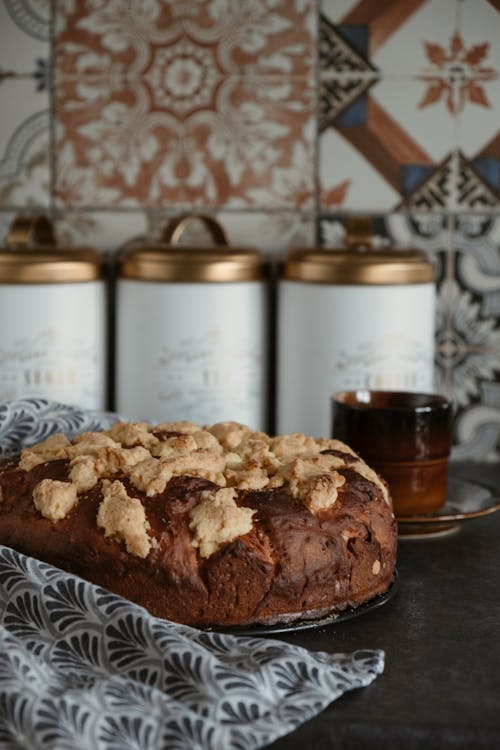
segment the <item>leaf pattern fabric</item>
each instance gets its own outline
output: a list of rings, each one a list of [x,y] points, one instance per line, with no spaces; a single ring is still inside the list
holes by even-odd
[[[263,747],[302,724],[348,690],[369,685],[384,668],[384,653],[375,649],[348,654],[316,653],[276,640],[204,631],[152,617],[146,610],[122,598],[53,567],[0,545],[0,745],[1,749],[102,750],[248,750]],[[68,431],[46,418],[50,411],[70,428],[87,429],[86,419],[95,424],[96,414],[82,420],[81,412],[39,401],[0,407],[0,429],[7,445],[15,445],[5,415],[10,413],[12,426],[21,443],[31,434],[18,428],[40,413],[43,435]],[[104,415],[100,426],[107,427],[112,416]]]

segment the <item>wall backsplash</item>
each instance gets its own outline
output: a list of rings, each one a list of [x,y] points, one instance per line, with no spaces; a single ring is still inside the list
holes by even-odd
[[[436,389],[452,397],[455,409],[454,458],[499,460],[500,450],[500,0],[154,0],[2,0],[0,13],[0,229],[2,237],[16,212],[42,209],[54,219],[59,239],[112,251],[133,235],[158,232],[167,217],[182,210],[210,210],[222,221],[233,243],[257,245],[276,258],[292,245],[320,243],[328,247],[342,242],[344,216],[362,213],[374,216],[378,243],[421,247],[434,258],[438,272],[438,304],[436,320]]]

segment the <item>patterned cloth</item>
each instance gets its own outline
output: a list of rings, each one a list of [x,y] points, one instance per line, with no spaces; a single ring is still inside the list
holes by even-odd
[[[0,545],[0,748],[7,750],[49,748],[53,750],[251,750],[265,746],[311,718],[347,690],[368,685],[384,670],[384,652],[360,651],[350,654],[314,653],[281,641],[206,632],[155,618],[139,606],[53,567]],[[67,408],[38,400],[0,406],[0,432],[3,444],[13,448],[15,431],[19,444],[35,432],[43,436],[59,430],[71,434],[61,421],[76,430],[89,429],[79,411],[77,420],[68,420]],[[42,416],[27,432],[19,427],[31,421],[34,412]],[[106,426],[112,418],[106,414],[100,426]],[[91,415],[94,430],[96,414]]]

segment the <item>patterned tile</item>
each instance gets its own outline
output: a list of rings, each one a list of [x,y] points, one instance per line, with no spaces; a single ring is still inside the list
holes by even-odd
[[[321,207],[349,210],[391,211],[398,208],[414,211],[429,210],[443,211],[491,210],[500,199],[500,139],[498,125],[500,102],[499,74],[500,70],[499,13],[495,3],[482,0],[423,0],[414,0],[404,3],[388,0],[382,4],[366,0],[338,3],[326,0],[321,5],[319,60],[320,68],[320,129],[323,133],[320,148]],[[331,136],[323,143],[328,128],[334,129],[349,145]],[[332,164],[340,165],[342,179],[333,178]]]
[[[82,0],[78,3],[56,0],[56,34],[55,45],[58,73],[76,75],[111,70],[128,77],[145,76],[154,84],[160,81],[171,94],[193,95],[213,78],[244,73],[255,75],[269,74],[310,75],[315,67],[316,4],[314,0],[232,0],[226,3],[215,0],[199,3],[182,0],[151,0],[147,3],[131,3],[126,0]]]
[[[378,213],[402,208],[416,211],[429,210],[443,211],[447,209],[454,194],[451,169],[448,164],[452,154],[450,147],[455,142],[456,118],[445,111],[436,112],[418,108],[419,82],[413,78],[383,78],[373,82],[370,88],[352,101],[348,98],[343,102],[337,91],[333,101],[329,98],[331,93],[327,87],[332,82],[322,82],[320,96],[323,102],[323,113],[328,110],[328,119],[322,118],[323,130],[319,139],[320,195],[321,208],[328,209],[340,206],[342,210]],[[338,203],[338,186],[345,184],[345,189]]]
[[[50,2],[31,0],[4,0],[0,5],[0,81],[5,77],[13,74],[35,76],[39,87],[47,87],[47,79],[48,61],[50,50]]]
[[[439,350],[448,368],[449,395],[453,399],[456,416],[456,437],[455,458],[500,459],[500,252],[500,220],[490,215],[463,215],[454,219],[453,239],[453,265],[443,290],[443,300],[446,305],[449,322],[439,343]]]
[[[500,3],[496,0],[461,0],[458,5],[458,11],[459,15],[458,24],[470,50],[474,50],[474,58],[473,62],[476,68],[486,73],[485,68],[494,70],[500,74],[500,37],[498,32],[500,23]]]
[[[381,2],[374,0],[321,0],[321,14],[326,23],[336,28],[339,35],[351,48],[353,52],[360,53],[373,68],[383,74],[414,75],[429,63],[429,57],[437,47],[447,48],[457,22],[457,0],[385,0]]]
[[[316,6],[312,0],[219,3],[151,2],[146,7],[130,5],[122,0],[99,0],[95,2],[56,3],[56,120],[58,125],[57,196],[59,206],[171,206],[311,208],[314,201],[315,72]]]
[[[0,121],[0,206],[50,206],[50,174],[49,153],[50,128],[49,99],[47,91],[36,91],[34,81],[28,78],[9,78],[0,83],[0,110],[2,114]]]
[[[113,80],[102,78],[59,82],[56,116],[58,129],[56,176],[58,204],[77,207],[110,205],[135,207],[142,205],[200,206],[311,207],[314,199],[314,102],[311,89],[299,78],[282,79],[268,76],[255,79],[234,77],[221,80],[214,89],[209,107],[186,112],[181,120],[153,96],[142,79]]]

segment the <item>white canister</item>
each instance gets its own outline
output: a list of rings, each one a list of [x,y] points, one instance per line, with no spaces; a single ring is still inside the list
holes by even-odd
[[[191,420],[200,425],[228,420],[241,422],[255,429],[265,429],[267,425],[267,303],[266,262],[257,250],[228,248],[224,230],[211,216],[180,216],[168,225],[159,244],[132,243],[121,255],[116,290],[116,343],[115,406],[118,411],[131,417],[159,421]],[[175,244],[192,218],[203,221],[215,244],[209,247],[197,247]]]
[[[97,252],[89,248],[62,249],[55,245],[51,222],[44,216],[20,216],[13,220],[6,239],[6,247],[0,250],[0,400],[39,397],[85,408],[102,410],[106,405],[106,293],[100,258]]]
[[[429,392],[433,390],[434,321],[435,313],[435,269],[425,253],[414,250],[373,250],[365,240],[358,245],[355,234],[346,250],[299,249],[291,252],[284,264],[278,288],[277,405],[276,429],[278,433],[298,432],[327,437],[331,434],[331,396],[336,391],[348,389],[367,389]]]

